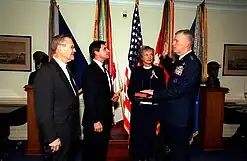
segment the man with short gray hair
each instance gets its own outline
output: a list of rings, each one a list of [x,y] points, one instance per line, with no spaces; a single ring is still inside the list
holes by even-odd
[[[81,133],[80,130],[79,102],[78,91],[73,77],[70,71],[67,67],[67,63],[72,60],[74,60],[74,54],[75,50],[73,41],[72,41],[71,37],[64,35],[58,35],[53,38],[51,45],[51,54],[52,58],[48,64],[44,64],[38,72],[34,82],[35,112],[39,129],[44,141],[44,145],[45,151],[49,153],[50,160],[55,161],[73,161],[75,156],[75,149],[72,149],[75,143],[79,138]]]
[[[171,60],[166,62],[170,62],[170,77],[167,89],[166,88],[154,90],[147,90],[141,91],[152,95],[154,99],[160,100],[162,105],[161,109],[161,134],[171,150],[171,157],[173,161],[190,161],[189,148],[189,139],[194,121],[194,106],[197,94],[199,90],[201,79],[201,74],[202,66],[200,61],[197,57],[192,50],[193,39],[193,35],[190,30],[184,29],[186,30],[180,30],[176,32],[173,44],[173,51],[179,56],[178,60],[173,63],[171,59],[163,53],[163,58]]]

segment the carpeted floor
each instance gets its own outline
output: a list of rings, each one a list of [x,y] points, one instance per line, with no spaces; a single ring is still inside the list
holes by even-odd
[[[234,141],[234,143],[225,142],[225,146],[224,150],[218,151],[204,151],[197,145],[193,145],[191,148],[192,157],[192,161],[247,161],[247,151],[244,152],[242,143],[244,143],[240,140],[236,141]],[[25,145],[21,142],[11,142],[10,146],[8,147],[9,155],[5,157],[2,161],[42,161],[42,157],[40,156],[25,156],[24,153],[24,149]],[[120,156],[124,152],[120,150],[121,151],[115,151],[112,153],[119,153]],[[78,156],[77,161],[81,161],[81,152]],[[115,159],[115,161],[124,160],[119,158],[120,159]],[[114,161],[114,159],[111,159],[111,161]],[[117,155],[119,155],[118,154],[114,154]]]

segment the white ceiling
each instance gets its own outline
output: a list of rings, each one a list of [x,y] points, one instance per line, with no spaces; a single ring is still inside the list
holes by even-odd
[[[239,10],[243,10],[247,11],[247,0],[205,0],[206,6],[210,9],[216,9]],[[175,6],[180,7],[185,7],[194,8],[202,2],[204,0],[174,0]],[[159,5],[163,6],[165,0],[139,0],[140,4],[155,5]],[[134,0],[111,0],[111,2],[122,3],[126,2],[127,3],[132,3],[136,1]]]
[[[205,0],[207,4],[208,3],[225,4],[247,4],[247,0]],[[175,3],[182,3],[180,2],[187,3],[199,3],[203,1],[204,0],[174,0]],[[141,4],[142,3],[164,3],[165,0],[139,0]],[[61,1],[66,2],[64,1],[71,2],[94,2],[97,0],[58,0],[56,1]],[[133,2],[136,0],[109,0],[112,2],[117,2],[121,3],[128,2]]]
[[[226,3],[246,3],[247,1],[247,0],[206,0],[206,2],[220,2],[223,3],[221,2]],[[202,0],[173,0],[176,2],[182,1],[185,2],[183,1],[187,2],[185,1],[190,2],[202,2]],[[145,1],[150,2],[155,1],[160,2],[164,2],[164,0],[139,0],[141,1]],[[118,0],[120,1],[122,0]]]
[[[224,4],[247,4],[247,0],[205,0],[207,4],[208,3]],[[175,3],[180,2],[182,2],[187,3],[185,2],[192,3],[199,3],[203,1],[204,0],[174,0]],[[164,3],[164,0],[139,0],[141,4],[142,2],[145,3],[158,3],[156,2],[160,3]],[[111,0],[117,2],[117,1],[121,2],[122,1],[127,1],[132,2],[135,0]]]
[[[247,11],[247,0],[205,0],[207,8],[209,9],[230,10]],[[204,0],[174,0],[175,7],[188,8],[195,8]],[[140,4],[140,5],[144,5],[157,6],[163,7],[164,1],[166,0],[139,0]],[[136,0],[110,0],[110,1],[112,5],[117,4],[131,4],[135,3]],[[95,0],[57,0],[58,2],[75,3],[82,3],[87,2],[94,3],[97,1]],[[49,1],[47,0],[35,0],[38,1]]]
[[[236,3],[247,4],[247,0],[205,0],[206,3],[210,2],[210,3],[214,2],[215,3]],[[183,1],[196,2],[200,2],[203,0],[199,1],[201,0],[175,0],[175,2]],[[164,1],[162,0],[156,0],[159,1]]]

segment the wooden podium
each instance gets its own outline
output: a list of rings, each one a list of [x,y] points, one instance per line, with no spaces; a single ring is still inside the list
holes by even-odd
[[[199,134],[200,142],[204,150],[221,150],[223,147],[222,140],[223,126],[224,114],[224,110],[225,94],[228,93],[229,89],[227,88],[212,88],[204,86],[201,86],[200,91],[200,103],[199,130]]]
[[[31,85],[27,85],[24,87],[27,94],[27,145],[25,153],[27,155],[40,155],[42,154],[40,145],[39,140],[39,134],[37,126],[35,114],[34,107],[34,93],[33,88]]]

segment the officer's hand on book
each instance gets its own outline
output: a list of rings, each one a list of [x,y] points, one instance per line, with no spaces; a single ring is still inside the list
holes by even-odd
[[[148,94],[152,96],[153,96],[153,91],[155,91],[150,89],[148,90],[144,90],[140,91],[141,93]]]

